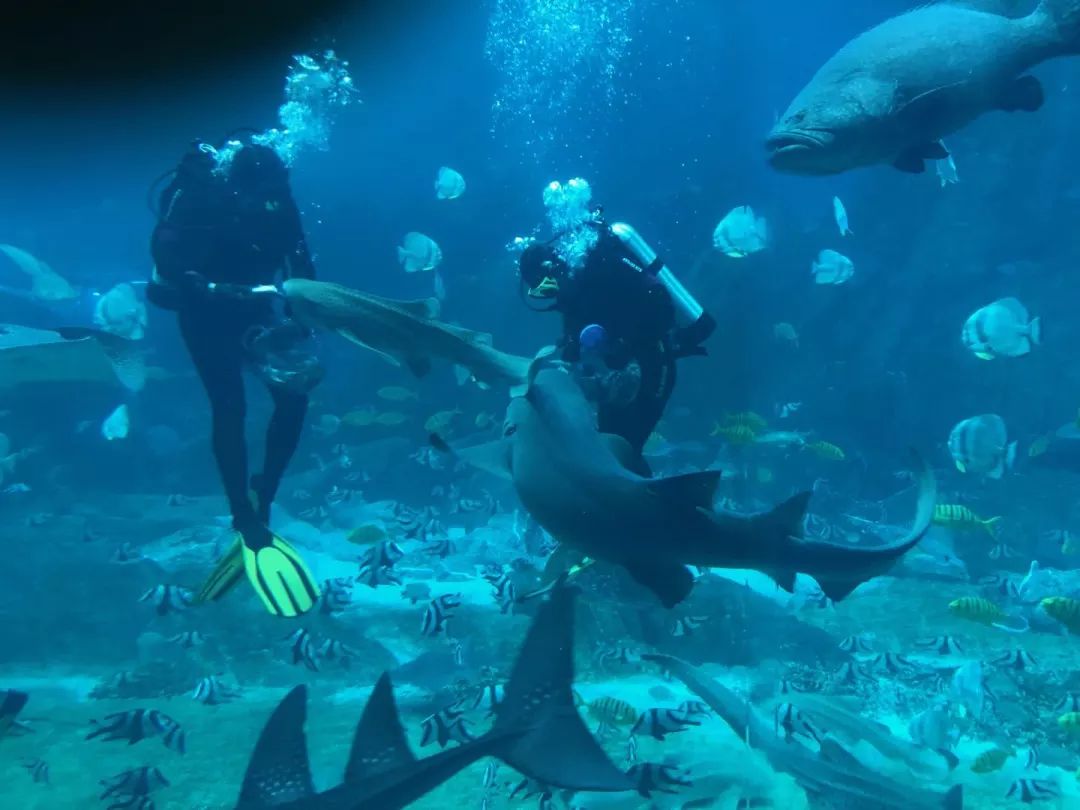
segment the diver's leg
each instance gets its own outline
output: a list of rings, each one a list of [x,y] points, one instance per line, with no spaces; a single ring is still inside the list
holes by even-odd
[[[303,429],[309,402],[308,396],[270,385],[269,389],[274,402],[274,410],[267,431],[264,471],[253,479],[253,488],[256,492],[259,518],[265,522],[269,523],[270,509],[284,474],[298,446]]]
[[[255,511],[248,495],[248,464],[244,428],[246,405],[242,373],[242,353],[239,339],[231,330],[215,328],[212,319],[200,319],[198,312],[180,316],[181,334],[210,401],[212,421],[212,448],[235,526],[240,528],[255,522]]]

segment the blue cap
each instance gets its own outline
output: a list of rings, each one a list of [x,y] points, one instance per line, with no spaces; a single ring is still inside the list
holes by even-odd
[[[581,330],[579,337],[579,342],[582,348],[586,350],[601,350],[606,342],[607,338],[606,331],[601,325],[593,323],[586,326]]]

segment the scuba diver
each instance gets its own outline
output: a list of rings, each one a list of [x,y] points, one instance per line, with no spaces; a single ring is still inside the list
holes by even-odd
[[[310,344],[313,336],[276,309],[278,276],[314,278],[315,270],[290,188],[287,167],[272,148],[254,144],[240,145],[229,160],[219,162],[213,147],[198,143],[181,160],[169,185],[161,192],[158,219],[150,244],[156,269],[146,291],[149,302],[176,313],[180,334],[208,396],[211,408],[213,454],[223,483],[237,539],[199,594],[199,601],[218,599],[245,574],[270,612],[287,617],[301,614],[312,608],[320,593],[307,567],[295,550],[269,530],[270,509],[282,478],[299,442],[308,407],[308,393],[323,377],[323,369]],[[274,405],[266,436],[263,472],[250,477],[245,434],[246,409],[243,370],[250,369],[266,384]]]
[[[639,454],[659,421],[675,386],[677,358],[706,354],[702,344],[717,326],[635,229],[624,223],[607,224],[598,210],[579,228],[592,229],[580,268],[572,269],[555,245],[562,237],[527,247],[519,258],[520,281],[527,301],[533,309],[560,312],[563,319],[563,335],[559,345],[564,360],[581,365],[584,384],[598,401],[598,430],[624,437]]]

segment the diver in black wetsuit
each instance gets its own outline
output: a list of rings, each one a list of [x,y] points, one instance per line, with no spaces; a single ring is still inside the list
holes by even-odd
[[[610,380],[599,397],[598,424],[600,431],[620,435],[640,452],[662,415],[675,386],[677,358],[706,353],[701,344],[715,330],[715,321],[703,310],[632,227],[623,223],[608,225],[599,220],[583,226],[597,229],[597,237],[579,269],[572,271],[552,243],[534,244],[523,252],[519,261],[520,279],[529,300],[555,302],[548,307],[563,315],[562,356],[566,361],[603,366],[599,371]]]
[[[216,598],[235,582],[246,567],[256,589],[273,612],[291,615],[305,611],[313,584],[306,582],[302,560],[268,529],[271,506],[286,469],[298,445],[308,406],[308,392],[322,378],[322,367],[303,342],[311,336],[275,309],[276,295],[250,295],[251,289],[263,284],[272,293],[279,276],[314,278],[315,271],[289,184],[287,167],[270,147],[246,144],[219,170],[211,149],[197,145],[180,163],[171,184],[161,193],[159,219],[150,242],[156,270],[148,289],[148,299],[159,307],[175,311],[182,337],[209,398],[212,412],[212,447],[239,540],[233,560],[228,558],[204,591],[206,599]],[[250,478],[244,425],[246,409],[243,373],[245,367],[255,370],[268,387],[275,406],[267,432],[263,472]],[[279,577],[297,577],[277,594],[267,583],[272,558],[276,559]],[[254,561],[264,549],[281,551],[287,559],[267,555]],[[253,554],[240,565],[240,550]]]

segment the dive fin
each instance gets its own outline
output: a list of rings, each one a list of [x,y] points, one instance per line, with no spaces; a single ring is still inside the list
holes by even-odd
[[[718,470],[705,471],[654,479],[647,484],[649,494],[663,499],[675,505],[680,505],[690,509],[712,510],[717,487],[722,477],[722,472]]]
[[[223,596],[240,580],[244,573],[243,544],[238,532],[237,537],[233,544],[220,561],[196,595],[194,600],[196,604],[215,601]]]
[[[682,564],[649,560],[645,561],[635,561],[631,564],[623,564],[634,580],[654,593],[659,599],[665,608],[672,608],[687,598],[693,588],[694,578],[688,568]]]
[[[384,672],[377,682],[366,704],[355,733],[344,775],[344,783],[354,784],[381,772],[408,765],[416,760],[408,746],[396,704],[389,674]]]
[[[237,806],[237,810],[254,810],[300,801],[316,795],[311,773],[304,729],[306,717],[307,688],[301,685],[293,688],[279,704],[269,718],[260,735],[247,768]]]
[[[540,605],[514,665],[491,734],[506,735],[506,740],[494,754],[527,777],[552,787],[580,791],[628,791],[634,789],[632,782],[608,757],[586,727],[575,706],[571,685],[574,676],[573,657],[574,613],[578,589],[558,585],[548,600]]]
[[[652,472],[647,462],[641,454],[637,453],[627,440],[620,435],[603,433],[601,438],[621,465],[627,470],[645,478],[652,478]]]
[[[440,435],[432,433],[429,437],[430,444],[439,452],[451,455],[478,469],[485,471],[505,480],[512,480],[511,463],[511,445],[507,439],[501,439],[490,442],[463,448],[455,448],[448,444]]]
[[[313,608],[320,595],[319,589],[305,563],[298,553],[284,540],[274,534],[269,545],[255,549],[242,545],[243,566],[253,587],[268,611],[276,616],[295,617],[307,612]]]
[[[998,101],[998,108],[1003,111],[1012,112],[1018,111],[1035,112],[1043,106],[1045,99],[1044,90],[1040,82],[1035,76],[1025,75],[1017,78],[1005,87]]]

